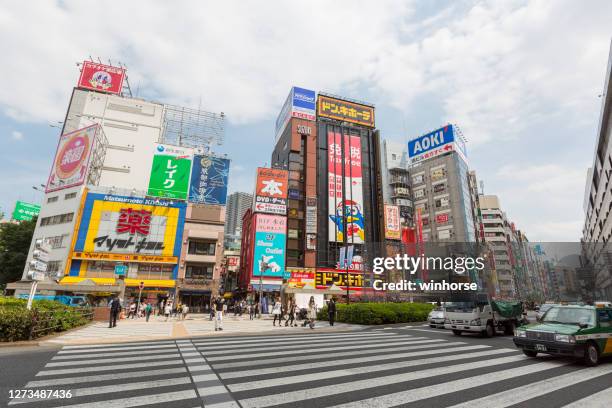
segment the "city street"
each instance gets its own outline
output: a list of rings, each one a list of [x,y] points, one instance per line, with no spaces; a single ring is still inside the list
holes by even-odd
[[[29,390],[70,390],[72,399],[12,400],[9,405],[24,403],[23,407],[218,407],[267,407],[271,406],[302,407],[388,407],[395,406],[426,407],[471,406],[494,407],[518,406],[525,407],[604,407],[612,398],[612,360],[604,360],[598,367],[588,368],[572,360],[552,358],[546,356],[530,359],[515,349],[510,335],[488,339],[472,335],[454,336],[451,332],[422,325],[388,327],[371,327],[359,331],[330,333],[318,331],[255,335],[233,335],[177,340],[64,346],[55,353],[37,354],[43,360],[38,366],[27,364],[31,371],[20,370],[12,374],[11,384]],[[26,351],[10,357],[0,356],[1,366],[33,359],[33,352]]]

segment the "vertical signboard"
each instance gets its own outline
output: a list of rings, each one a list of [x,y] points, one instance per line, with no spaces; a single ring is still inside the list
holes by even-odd
[[[226,205],[229,168],[230,161],[227,159],[203,155],[195,155],[192,168],[191,179],[189,189],[189,202],[208,204],[221,205]]]
[[[365,242],[365,228],[363,208],[363,185],[361,163],[361,142],[359,136],[340,135],[342,134],[329,130],[328,135],[328,200],[329,222],[329,241],[360,244]]]
[[[395,205],[385,205],[384,209],[385,213],[384,224],[385,222],[385,239],[398,240],[401,238],[400,215],[399,207]]]
[[[78,87],[98,91],[116,94],[120,94],[122,89],[123,82],[126,74],[125,69],[97,63],[90,61],[84,61],[78,83]]]
[[[149,184],[148,189],[148,195],[159,197],[173,198],[185,200],[187,199],[193,155],[193,150],[189,148],[160,144],[156,144]]]
[[[272,277],[283,277],[285,272],[286,232],[286,218],[283,216],[279,216],[263,214],[256,214],[254,255],[252,276],[260,276],[262,273],[262,263],[267,264],[267,269],[263,272],[263,276]]]
[[[287,199],[288,171],[284,170],[264,168],[257,168],[256,190],[255,194],[254,209],[255,212],[285,215],[287,210]]]
[[[12,214],[12,220],[19,221],[29,221],[40,214],[40,206],[38,205],[28,203],[21,201],[16,201],[15,208]]]
[[[62,135],[60,137],[53,165],[50,173],[45,192],[50,192],[83,184],[86,180],[91,152],[98,128],[97,124]]]

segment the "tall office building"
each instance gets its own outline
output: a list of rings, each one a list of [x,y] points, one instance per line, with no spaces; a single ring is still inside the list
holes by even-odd
[[[595,290],[594,297],[601,299],[612,299],[612,270],[609,266],[612,258],[612,249],[610,245],[610,239],[612,235],[612,218],[609,210],[612,206],[612,196],[609,184],[612,173],[612,125],[612,46],[611,44],[604,88],[602,94],[602,104],[599,122],[597,138],[592,167],[588,170],[584,202],[585,221],[583,228],[583,251],[586,262],[594,268]]]
[[[382,165],[381,172],[384,204],[396,205],[399,209],[400,222],[402,227],[412,226],[413,220],[413,207],[410,189],[410,181],[408,169],[408,164],[407,149],[405,144],[398,143],[384,140],[382,144]]]
[[[242,226],[242,219],[245,213],[253,204],[253,198],[252,194],[241,192],[234,192],[228,196],[226,209],[225,228],[226,247],[229,247],[233,248],[239,245]]]

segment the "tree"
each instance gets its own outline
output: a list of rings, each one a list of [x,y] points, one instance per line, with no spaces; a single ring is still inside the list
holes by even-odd
[[[35,228],[37,219],[35,218],[30,221],[22,221],[18,223],[5,223],[0,225],[0,287],[4,287],[7,283],[16,281],[20,279],[22,275]]]

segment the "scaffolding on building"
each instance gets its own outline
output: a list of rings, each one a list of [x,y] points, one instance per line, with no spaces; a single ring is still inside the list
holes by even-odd
[[[219,114],[206,111],[200,109],[188,108],[170,105],[164,105],[164,111],[163,126],[162,130],[161,143],[193,148],[197,151],[201,149],[200,153],[204,153],[209,154],[213,145],[219,146],[224,144],[225,124],[225,116],[223,112]]]

